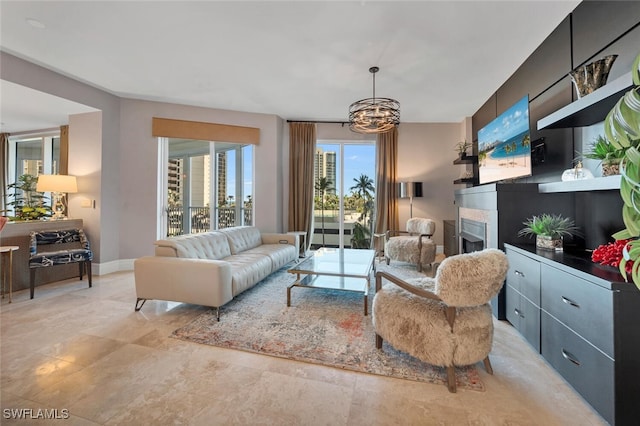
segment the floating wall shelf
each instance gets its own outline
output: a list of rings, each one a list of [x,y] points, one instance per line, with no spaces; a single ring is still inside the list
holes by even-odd
[[[620,98],[628,89],[632,87],[632,81],[631,72],[630,72],[610,82],[590,94],[571,103],[547,116],[540,119],[537,123],[537,130],[545,129],[582,127],[589,126],[602,121]]]
[[[620,188],[621,178],[620,174],[611,176],[580,180],[544,183],[539,184],[538,189],[539,193],[575,192],[587,191],[610,190],[617,190]]]
[[[471,155],[467,155],[467,156],[457,158],[457,159],[453,161],[454,166],[455,165],[466,164],[472,164],[477,162],[478,160],[478,156]]]
[[[454,184],[472,184],[476,185],[478,184],[478,180],[477,179],[472,177],[473,178],[461,178],[454,180]]]

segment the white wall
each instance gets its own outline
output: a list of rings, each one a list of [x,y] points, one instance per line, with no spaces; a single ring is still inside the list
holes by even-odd
[[[101,111],[101,129],[93,129],[100,134],[101,143],[96,143],[93,132],[86,128],[81,131],[90,133],[92,139],[88,142],[102,161],[97,164],[87,156],[89,164],[69,164],[70,172],[77,167],[97,168],[99,172],[93,179],[84,181],[83,185],[85,190],[92,194],[96,194],[96,204],[99,211],[99,224],[91,223],[97,229],[90,229],[91,233],[101,235],[97,241],[92,241],[93,248],[96,252],[95,262],[108,262],[117,260],[119,256],[118,228],[120,220],[120,208],[118,204],[119,174],[119,138],[119,120],[120,98],[108,93],[3,52],[0,52],[0,77],[4,80],[96,108]],[[75,145],[83,142],[76,140]],[[70,127],[70,138],[73,131]]]
[[[71,216],[84,218],[99,265],[116,264],[154,252],[152,242],[156,240],[158,143],[151,135],[151,118],[159,117],[211,122],[260,128],[260,144],[255,148],[254,163],[256,226],[267,232],[286,231],[288,186],[288,127],[277,115],[257,114],[120,98],[0,51],[2,64],[0,77],[5,80],[91,106],[102,111],[98,113],[80,114],[70,117],[70,173],[79,175],[79,193],[70,197]],[[399,178],[423,182],[424,197],[414,199],[413,215],[430,217],[437,221],[436,243],[442,245],[442,220],[455,218],[453,190],[460,188],[452,183],[464,172],[464,166],[451,165],[455,157],[454,145],[470,132],[470,123],[460,123],[401,123],[399,130]],[[346,125],[318,124],[318,139],[360,140],[372,137],[351,132]],[[408,200],[400,200],[400,219],[403,224],[409,217]],[[79,207],[82,199],[96,200],[96,209]]]
[[[131,259],[150,254],[154,251],[153,242],[157,239],[156,232],[158,219],[161,212],[157,210],[158,142],[152,135],[152,118],[157,117],[208,122],[260,128],[260,143],[254,149],[254,187],[255,225],[263,231],[268,232],[282,231],[282,188],[283,184],[282,171],[282,120],[274,115],[248,113],[146,101],[123,99],[121,103],[120,130],[120,140],[122,155],[120,159],[121,180],[120,185],[120,207],[124,214],[119,228],[120,236],[120,259]]]
[[[434,239],[437,245],[443,245],[443,220],[454,220],[456,216],[456,210],[454,204],[454,191],[462,186],[452,184],[464,171],[465,166],[452,165],[457,156],[455,145],[465,133],[465,123],[403,123],[399,126],[398,141],[398,181],[423,182],[423,197],[413,199],[413,217],[426,217],[436,221],[436,231]],[[399,199],[399,216],[401,229],[405,229],[405,225],[410,216],[410,199]]]
[[[98,263],[102,249],[100,243],[102,239],[101,226],[102,211],[101,207],[104,199],[101,194],[102,156],[102,112],[95,112],[69,116],[69,163],[68,174],[77,176],[78,194],[69,194],[69,217],[76,219],[82,219],[84,228],[93,250],[95,259]],[[91,200],[91,208],[81,207],[82,200]]]

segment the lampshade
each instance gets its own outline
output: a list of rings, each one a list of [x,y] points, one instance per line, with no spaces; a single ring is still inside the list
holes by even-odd
[[[368,134],[373,133],[380,133],[388,131],[400,123],[400,105],[398,101],[390,98],[376,98],[375,93],[375,74],[379,71],[379,67],[372,67],[368,70],[373,74],[373,97],[360,100],[351,104],[349,108],[349,117],[350,129],[355,132]]]
[[[39,175],[37,183],[36,190],[40,192],[49,192],[72,193],[77,193],[77,182],[75,176],[63,175]]]
[[[405,198],[422,197],[423,195],[422,186],[422,182],[400,182],[400,187],[399,194],[400,198]]]

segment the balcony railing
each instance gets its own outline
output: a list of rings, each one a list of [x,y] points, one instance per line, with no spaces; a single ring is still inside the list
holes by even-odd
[[[176,207],[169,207],[167,210],[167,222],[168,226],[167,233],[167,237],[193,233],[207,232],[212,230],[210,218],[210,211],[209,207],[195,207],[191,206],[188,208],[190,221],[185,224],[184,209],[180,206]],[[234,207],[221,207],[215,209],[217,216],[217,225],[216,229],[221,229],[241,225],[253,225],[252,208],[241,208],[242,219],[242,223],[236,223],[236,211]]]

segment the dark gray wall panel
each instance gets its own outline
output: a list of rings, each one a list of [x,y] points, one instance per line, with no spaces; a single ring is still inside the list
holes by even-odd
[[[496,110],[496,97],[494,93],[472,117],[472,124],[473,138],[474,142],[477,141],[477,132],[492,120],[497,117]],[[477,143],[474,143],[474,153],[478,154],[477,153]]]
[[[538,97],[530,102],[531,142],[535,143],[539,138],[544,138],[546,153],[544,163],[533,168],[533,177],[530,181],[536,182],[559,181],[563,170],[573,167],[574,150],[573,135],[573,129],[549,129],[537,130],[537,121],[541,118],[572,102],[572,87],[569,77],[565,78]]]
[[[613,241],[612,234],[625,228],[622,218],[622,210],[623,202],[621,197],[619,191],[599,191],[598,193],[588,192],[584,192],[576,193],[576,224],[580,226],[584,234],[585,246],[587,248],[594,249],[598,246]],[[612,212],[619,212],[619,214],[612,214]]]
[[[640,1],[584,1],[576,7],[572,15],[573,39],[573,68],[577,67],[601,56],[607,56],[600,53],[603,48],[640,22]],[[636,45],[636,52],[639,50]]]
[[[610,71],[608,81],[611,81],[631,71],[631,67],[634,60],[637,55],[640,54],[640,26],[635,27],[635,28],[602,52],[598,57],[603,57],[612,54],[616,54],[618,55]]]
[[[499,114],[508,108],[525,95],[529,94],[529,100],[533,99],[566,75],[571,69],[571,47],[570,20],[568,16],[550,35],[527,59],[523,64],[497,91],[497,110]]]

